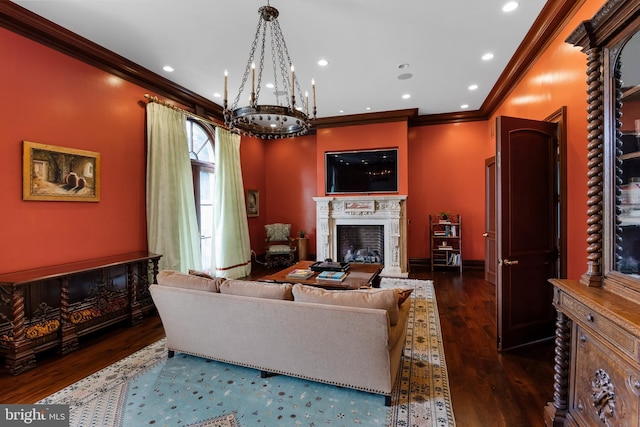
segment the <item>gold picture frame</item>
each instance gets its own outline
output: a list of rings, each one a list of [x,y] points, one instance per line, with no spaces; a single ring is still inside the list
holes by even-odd
[[[52,201],[71,201],[94,202],[100,201],[100,153],[89,151],[43,144],[23,140],[23,200]]]

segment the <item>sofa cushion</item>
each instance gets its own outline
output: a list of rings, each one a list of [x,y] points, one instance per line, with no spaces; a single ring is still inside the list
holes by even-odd
[[[220,292],[226,294],[255,297],[256,298],[262,298],[284,300],[293,300],[292,289],[292,285],[288,283],[282,284],[260,282],[229,279],[220,285]]]
[[[161,270],[157,276],[157,281],[159,285],[207,291],[212,292],[219,292],[219,285],[227,280],[224,278],[214,278],[212,279],[195,275],[184,274],[178,271],[168,270]]]
[[[268,247],[267,246],[267,251],[271,254],[289,254],[291,251],[291,247],[287,245],[272,245]]]
[[[317,287],[298,284],[293,285],[293,295],[295,301],[304,302],[368,308],[383,309],[387,311],[389,317],[390,325],[393,326],[397,324],[399,315],[398,299],[395,292],[391,289],[344,290],[327,290]]]

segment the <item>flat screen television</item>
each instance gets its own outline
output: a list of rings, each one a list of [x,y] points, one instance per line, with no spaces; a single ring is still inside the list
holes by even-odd
[[[325,152],[325,182],[327,194],[354,193],[389,193],[398,192],[398,149],[387,149],[331,152]]]

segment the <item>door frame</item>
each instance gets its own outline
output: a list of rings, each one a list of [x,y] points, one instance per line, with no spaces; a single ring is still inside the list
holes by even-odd
[[[557,124],[558,156],[557,175],[559,180],[558,185],[558,228],[558,268],[559,278],[567,278],[567,266],[568,262],[567,257],[567,221],[568,216],[567,201],[567,128],[566,123],[567,107],[563,106],[542,120]]]

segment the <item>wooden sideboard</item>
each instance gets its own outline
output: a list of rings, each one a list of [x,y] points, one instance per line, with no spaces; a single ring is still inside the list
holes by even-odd
[[[554,401],[546,407],[548,425],[591,426],[638,426],[640,421],[640,306],[637,302],[625,299],[601,287],[588,287],[578,281],[551,279],[554,289],[554,304],[558,312],[556,335]]]
[[[8,371],[15,375],[37,366],[35,353],[54,348],[61,354],[66,354],[78,348],[78,337],[95,331],[117,322],[128,321],[133,325],[139,322],[143,316],[154,309],[148,286],[156,281],[160,255],[143,252],[136,252],[4,274],[0,274],[0,354],[5,354],[5,365]]]

